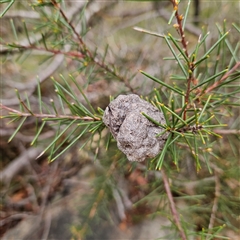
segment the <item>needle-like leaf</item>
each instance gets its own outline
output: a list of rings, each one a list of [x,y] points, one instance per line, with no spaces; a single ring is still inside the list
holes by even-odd
[[[23,117],[21,122],[20,122],[18,126],[9,139],[8,142],[11,142],[12,140],[16,135],[19,131],[20,129],[23,125],[27,118],[28,117]]]
[[[175,92],[179,94],[184,96],[184,92],[177,89],[173,87],[158,79],[152,76],[141,70],[140,71],[141,73],[154,81],[164,86],[169,89],[170,89]]]

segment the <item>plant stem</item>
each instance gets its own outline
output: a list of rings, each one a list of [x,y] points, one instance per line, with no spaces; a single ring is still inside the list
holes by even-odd
[[[4,109],[10,111],[8,112],[14,113],[21,117],[29,117],[33,116],[37,118],[57,118],[77,120],[92,121],[100,121],[101,119],[97,117],[94,118],[86,116],[84,117],[69,115],[56,115],[52,114],[32,113],[27,113],[16,110],[8,107],[0,103],[0,109]]]
[[[180,222],[178,213],[176,209],[176,208],[171,191],[169,183],[168,178],[163,168],[161,171],[164,184],[164,185],[167,195],[169,201],[170,207],[173,217],[173,219],[178,229],[179,233],[180,236],[182,240],[187,240],[185,233],[182,227]]]
[[[91,52],[88,51],[81,37],[78,33],[75,28],[69,20],[59,5],[55,0],[51,0],[52,3],[55,8],[59,10],[60,13],[64,19],[70,27],[74,33],[78,40],[80,44],[80,46],[82,49],[82,51],[83,53],[88,52],[88,53],[91,57]]]
[[[177,21],[177,23],[178,24],[174,25],[181,38],[181,42],[183,47],[183,50],[185,54],[188,59],[187,63],[188,67],[188,71],[187,88],[185,96],[185,104],[187,104],[189,103],[189,99],[191,88],[191,83],[194,79],[193,73],[195,66],[193,62],[191,62],[189,55],[187,46],[188,44],[188,42],[186,40],[184,31],[182,23],[183,18],[184,18],[183,16],[179,14],[178,9],[178,0],[169,0],[172,2],[173,8],[175,12],[175,17]],[[187,109],[188,108],[186,108],[183,113],[183,119],[186,120],[187,116],[186,117]]]
[[[201,94],[201,95],[205,93],[211,92],[214,89],[219,86],[219,84],[226,80],[230,75],[240,67],[240,62],[237,62],[233,68],[224,74],[224,75],[220,80],[215,82],[214,84],[210,86],[202,93]]]
[[[24,49],[29,50],[27,49],[41,51],[43,52],[44,51],[51,53],[55,54],[53,55],[61,54],[72,57],[80,58],[84,58],[86,56],[81,53],[74,51],[70,51],[66,52],[58,49],[51,49],[47,48],[47,49],[42,47],[38,47],[34,45],[25,46],[23,45],[15,44],[14,47],[19,48],[20,51]],[[10,49],[8,53],[11,53]],[[8,46],[7,44],[6,46]]]
[[[64,19],[70,27],[77,38],[79,42],[79,44],[81,48],[82,54],[88,56],[89,59],[101,68],[110,73],[114,76],[119,80],[123,82],[127,88],[129,88],[131,92],[136,93],[136,91],[132,88],[127,79],[124,78],[124,77],[117,73],[113,70],[109,68],[109,66],[95,59],[93,55],[86,45],[82,39],[82,38],[73,25],[68,19],[66,15],[59,5],[55,0],[51,0],[51,1],[55,8],[59,10],[60,13]]]
[[[173,5],[173,7],[175,11],[175,17],[177,21],[177,28],[179,31],[179,33],[181,37],[181,41],[183,48],[184,51],[187,57],[189,57],[189,56],[187,48],[187,42],[185,38],[184,30],[182,26],[183,15],[179,15],[178,8],[178,4],[177,0],[171,0],[171,1]]]

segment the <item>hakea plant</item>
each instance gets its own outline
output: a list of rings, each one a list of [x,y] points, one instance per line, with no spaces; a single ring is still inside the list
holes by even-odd
[[[148,120],[165,130],[160,134],[169,133],[168,137],[163,149],[159,155],[149,162],[154,163],[150,168],[161,169],[165,154],[169,150],[175,152],[176,143],[183,140],[188,146],[192,153],[196,161],[197,170],[201,169],[198,157],[199,150],[208,151],[206,142],[211,141],[211,135],[221,137],[214,129],[227,126],[225,123],[220,123],[215,120],[215,116],[209,110],[219,107],[228,102],[230,96],[234,93],[223,93],[221,89],[225,90],[228,84],[239,81],[239,71],[240,64],[236,59],[236,55],[233,55],[230,61],[231,65],[227,68],[219,71],[216,61],[215,72],[210,75],[202,77],[198,69],[207,59],[211,57],[211,53],[217,48],[220,53],[221,47],[226,40],[229,31],[224,32],[219,28],[219,39],[203,54],[199,53],[209,33],[199,37],[199,41],[190,55],[184,30],[187,16],[180,15],[178,9],[178,1],[172,1],[174,11],[169,23],[170,24],[174,16],[178,22],[173,25],[180,37],[180,39],[174,37],[170,34],[157,36],[164,38],[173,55],[173,61],[177,61],[179,67],[183,75],[172,76],[172,79],[181,80],[181,84],[177,85],[171,85],[143,71],[140,71],[143,75],[159,84],[161,88],[155,88],[152,100],[150,102],[163,113],[166,123],[162,123],[149,116],[143,111],[142,113]],[[67,127],[62,131],[59,130],[51,145],[46,148],[43,153],[52,148],[62,135],[73,125],[77,126],[64,140],[69,142],[69,146],[56,155],[57,150],[52,150],[49,159],[53,161],[74,144],[86,133],[92,133],[101,132],[104,127],[102,119],[104,110],[100,109],[95,110],[85,95],[83,90],[75,78],[71,75],[66,79],[62,74],[60,76],[64,83],[64,85],[53,79],[55,91],[59,98],[59,103],[62,109],[68,108],[71,114],[67,115],[58,111],[53,100],[51,100],[51,106],[47,107],[46,112],[52,112],[48,114],[43,113],[43,103],[41,97],[40,83],[38,85],[39,113],[32,112],[31,108],[31,104],[27,96],[21,97],[16,88],[20,110],[10,108],[1,104],[1,108],[9,111],[10,115],[1,116],[5,118],[12,118],[14,121],[21,120],[20,124],[8,141],[11,141],[23,125],[25,121],[28,117],[34,117],[40,119],[41,124],[31,145],[33,146],[44,127],[45,123],[49,121],[59,121],[60,125],[64,124]],[[63,53],[69,56],[83,58],[93,62],[121,80],[121,77],[111,69],[102,61],[97,61],[88,49],[80,36],[75,30],[74,26],[70,23],[65,14],[60,7],[54,0],[48,3],[57,8],[62,16],[76,35],[82,48],[81,53],[73,52],[69,52]],[[13,43],[6,46],[19,49],[31,49],[44,50],[33,45],[27,46],[23,46]],[[77,88],[86,101],[87,107],[82,104],[78,97],[78,93],[74,92],[69,82],[72,82]],[[72,138],[73,134],[80,126],[84,126],[82,133],[76,138]],[[45,46],[45,50],[51,53],[59,54],[64,52],[50,49]],[[167,94],[172,97],[167,99],[170,104],[165,104],[162,96]],[[153,33],[137,27],[134,29],[149,34]],[[178,157],[174,153],[173,158],[174,162],[178,165]],[[189,4],[185,14],[187,14],[190,6]],[[233,24],[234,28],[239,31],[237,26]],[[130,86],[131,92],[135,92]],[[184,79],[186,82],[186,89],[184,83]],[[218,122],[216,125],[212,122]]]
[[[176,30],[176,35],[172,34],[162,35],[137,27],[133,28],[137,31],[163,38],[173,57],[166,58],[178,64],[179,74],[171,76],[172,83],[156,77],[140,69],[140,73],[158,84],[147,99],[136,97],[141,107],[135,106],[127,108],[127,114],[121,112],[125,100],[121,100],[116,108],[113,97],[106,110],[99,107],[95,109],[74,76],[70,74],[67,78],[60,74],[62,84],[52,77],[58,101],[52,99],[47,106],[42,99],[40,81],[37,86],[39,112],[32,111],[32,104],[27,95],[22,96],[16,91],[19,102],[19,109],[14,109],[1,103],[3,114],[0,118],[9,118],[13,122],[19,121],[18,126],[10,138],[9,142],[15,137],[28,118],[35,118],[37,124],[35,136],[31,143],[32,146],[37,144],[38,138],[44,130],[45,126],[51,123],[56,131],[52,141],[38,157],[48,153],[50,163],[68,150],[82,138],[85,138],[81,148],[91,143],[94,136],[99,133],[99,147],[102,136],[102,131],[108,126],[111,131],[108,135],[104,136],[107,150],[110,143],[117,139],[119,148],[125,153],[131,161],[147,159],[148,170],[161,170],[173,217],[175,223],[181,239],[187,239],[186,232],[181,224],[180,219],[175,207],[168,180],[164,171],[165,159],[170,157],[178,170],[182,151],[187,149],[192,155],[195,161],[196,170],[199,171],[204,163],[212,174],[212,170],[208,155],[214,155],[212,144],[216,138],[222,138],[220,128],[227,127],[226,118],[219,117],[218,110],[223,107],[232,108],[239,105],[237,95],[240,91],[239,83],[240,73],[240,62],[237,54],[238,46],[234,48],[227,39],[231,31],[226,31],[225,22],[223,28],[217,25],[219,37],[211,47],[206,48],[206,40],[210,33],[203,32],[194,46],[189,49],[185,27],[190,5],[190,1],[183,16],[179,11],[179,1],[171,0],[173,7],[173,13],[169,20],[169,24],[176,20],[172,27]],[[18,49],[22,51],[29,49],[42,50],[55,54],[63,54],[72,58],[80,58],[83,64],[82,72],[91,64],[96,65],[99,69],[108,73],[110,77],[122,82],[133,93],[138,93],[130,84],[131,77],[127,79],[105,62],[106,52],[102,59],[97,59],[96,54],[90,50],[80,34],[76,31],[75,27],[66,15],[60,4],[53,0],[47,2],[41,1],[33,7],[50,6],[55,8],[59,24],[64,24],[76,38],[75,42],[78,46],[78,50],[63,51],[59,49],[51,49],[47,44],[46,35],[42,36],[41,46],[36,44],[22,45],[15,43],[5,44],[1,38],[1,43],[11,50]],[[156,139],[165,138],[161,146],[153,156],[148,152],[135,159],[136,155],[132,156],[133,149],[128,147],[135,141],[138,143],[139,134],[133,134],[125,132],[128,128],[121,128],[121,139],[132,136],[131,142],[126,142],[125,138],[119,143],[120,136],[116,135],[126,118],[132,122],[134,132],[134,121],[130,118],[135,116],[136,108],[142,118],[136,127],[140,128],[147,124],[161,130],[155,133]],[[224,51],[228,51],[230,57],[223,62],[218,59]],[[232,24],[231,32],[239,35],[240,29],[236,24]],[[206,70],[208,61],[214,62],[211,72]],[[162,118],[149,111],[149,105],[160,114]],[[79,99],[80,94],[85,100],[84,104]],[[150,143],[144,147],[153,148]],[[109,117],[114,112],[113,118]],[[8,10],[6,8],[2,15]],[[10,8],[12,3],[7,7]]]

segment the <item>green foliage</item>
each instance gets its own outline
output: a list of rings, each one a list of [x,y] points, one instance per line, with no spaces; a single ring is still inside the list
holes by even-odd
[[[152,170],[157,171],[163,168],[167,170],[169,178],[188,180],[184,175],[185,159],[191,159],[190,165],[194,167],[197,173],[207,176],[214,173],[215,179],[215,188],[212,201],[207,197],[208,188],[199,182],[195,185],[200,188],[192,195],[183,190],[184,186],[179,186],[173,181],[172,189],[180,199],[184,199],[190,206],[185,210],[179,210],[184,217],[180,220],[186,236],[196,236],[200,239],[227,239],[219,233],[225,225],[235,230],[236,226],[231,221],[232,217],[236,219],[239,212],[239,201],[236,188],[231,191],[228,187],[225,193],[218,188],[221,184],[219,179],[236,179],[238,174],[238,148],[236,143],[239,139],[239,119],[236,115],[239,107],[240,77],[239,43],[231,42],[231,35],[239,34],[239,27],[235,22],[229,27],[225,19],[221,25],[216,24],[218,35],[209,46],[208,41],[211,34],[204,29],[198,39],[189,48],[185,31],[191,1],[186,5],[184,17],[179,12],[177,2],[172,1],[174,10],[169,22],[178,21],[171,28],[176,30],[176,34],[161,34],[135,27],[135,30],[164,39],[166,48],[172,56],[164,57],[166,64],[177,64],[177,69],[173,69],[169,79],[162,79],[142,70],[139,71],[148,80],[156,83],[147,97],[150,102],[163,112],[166,120],[166,125],[162,125],[144,113],[142,113],[146,118],[165,130],[161,133],[169,132],[168,138],[164,147],[160,154],[147,162],[146,174]],[[27,44],[21,43],[14,21],[10,20],[12,30],[14,38],[11,42],[1,39],[1,44],[5,47],[1,53],[14,58],[14,54],[19,54],[19,58],[23,58],[35,50],[46,52],[50,55],[44,57],[44,63],[59,55],[63,55],[75,63],[76,69],[66,77],[63,73],[46,79],[52,79],[55,94],[48,103],[43,99],[41,83],[41,79],[37,82],[35,90],[37,98],[37,109],[27,94],[21,94],[16,90],[19,106],[18,110],[1,103],[2,111],[9,111],[0,118],[8,118],[12,122],[17,123],[16,128],[9,140],[11,141],[29,119],[36,119],[35,136],[30,146],[40,144],[38,139],[47,127],[54,129],[55,135],[46,145],[44,151],[39,155],[48,154],[50,163],[58,158],[81,140],[80,150],[85,147],[94,149],[94,160],[103,155],[98,156],[100,148],[106,148],[105,159],[114,161],[106,161],[105,166],[102,162],[103,171],[93,184],[95,191],[89,196],[87,205],[84,211],[84,219],[82,225],[73,229],[74,235],[83,237],[90,232],[88,221],[100,221],[103,212],[108,212],[108,202],[113,199],[113,189],[118,187],[114,180],[113,173],[122,170],[124,175],[130,170],[123,167],[127,162],[121,153],[116,153],[116,143],[110,134],[104,134],[105,128],[102,119],[104,111],[99,106],[95,107],[88,98],[86,94],[86,88],[91,84],[97,82],[103,77],[108,81],[118,81],[125,86],[125,92],[132,92],[141,94],[131,82],[137,73],[130,74],[127,67],[122,68],[108,62],[109,45],[102,51],[88,46],[87,34],[88,28],[86,24],[85,11],[86,6],[82,5],[82,11],[78,18],[81,28],[77,30],[75,26],[67,15],[64,2],[51,1],[39,1],[31,6],[40,14],[40,21],[23,22],[22,26]],[[201,228],[197,230],[197,223],[193,223],[190,229],[187,223],[187,218],[194,218],[200,211],[204,203],[208,213],[203,218]],[[156,211],[162,211],[173,223],[172,238],[178,236],[179,228],[166,207],[160,208]],[[160,202],[162,196],[159,192],[159,185],[155,186],[153,181],[143,201],[150,202],[152,194],[156,192]],[[212,206],[217,205],[220,211],[213,227],[207,224],[217,213],[212,210]],[[217,149],[217,144],[231,148],[233,153],[231,157],[225,156],[222,149]],[[1,13],[1,18],[16,1],[4,1],[7,5]],[[222,138],[222,134],[227,134],[232,132],[237,135],[236,139]],[[78,78],[79,73],[85,80],[84,84],[80,86]],[[235,120],[228,125],[230,116],[234,116]],[[225,165],[231,165],[228,170],[229,174],[225,171]],[[131,172],[137,165],[131,164]],[[94,139],[98,135],[97,146]]]
[[[13,4],[14,4],[15,0],[1,0],[0,2],[1,4],[6,3],[8,3],[4,10],[0,13],[0,17],[3,17],[8,10],[10,9]]]

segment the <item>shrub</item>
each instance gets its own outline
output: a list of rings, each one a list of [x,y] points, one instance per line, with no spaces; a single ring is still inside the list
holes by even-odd
[[[187,239],[192,235],[205,239],[221,238],[219,232],[224,226],[236,230],[236,222],[239,211],[238,179],[239,169],[238,155],[239,121],[238,115],[239,97],[239,27],[234,23],[229,25],[225,19],[222,25],[216,24],[216,35],[212,35],[204,27],[199,35],[188,20],[191,2],[170,1],[173,11],[167,26],[168,33],[161,34],[141,27],[134,27],[136,36],[156,37],[162,43],[161,48],[146,46],[148,55],[142,63],[142,71],[132,73],[134,63],[127,54],[111,50],[108,44],[104,50],[98,36],[91,36],[90,24],[95,25],[95,18],[90,18],[95,12],[88,11],[88,6],[81,2],[74,5],[60,1],[50,0],[31,4],[36,19],[30,17],[21,23],[11,19],[7,22],[13,31],[1,37],[1,57],[6,68],[16,62],[21,71],[15,69],[3,80],[3,90],[13,77],[17,78],[16,89],[20,86],[22,90],[15,90],[17,99],[13,99],[13,86],[7,96],[10,100],[2,101],[1,106],[3,113],[2,118],[10,119],[17,126],[9,139],[10,142],[22,129],[28,130],[26,126],[29,121],[35,121],[35,135],[28,147],[44,146],[44,150],[37,157],[48,155],[49,163],[60,160],[75,144],[80,150],[85,148],[92,156],[92,164],[98,162],[102,169],[94,183],[94,192],[90,194],[83,212],[86,219],[78,226],[74,227],[73,234],[81,237],[91,233],[88,223],[102,217],[103,211],[107,211],[109,202],[116,198],[115,188],[123,202],[123,194],[118,183],[118,177],[127,178],[130,172],[139,171],[148,177],[148,189],[144,193],[143,199],[137,197],[134,207],[149,203],[157,196],[160,204],[167,195],[169,203],[168,207],[162,203],[154,212],[166,215],[171,221],[175,230],[169,238]],[[116,141],[103,122],[104,111],[109,103],[104,97],[96,102],[92,100],[89,93],[91,88],[93,93],[98,96],[105,93],[97,91],[110,91],[110,102],[119,94],[137,94],[150,103],[163,114],[165,121],[161,122],[140,108],[140,113],[148,123],[162,130],[156,137],[166,136],[166,142],[157,155],[146,160],[143,164],[128,162],[126,156],[117,150]],[[29,77],[35,64],[40,64],[38,77],[33,82],[26,81],[26,86],[22,87],[25,75]],[[46,143],[39,141],[39,137],[50,128],[55,134]],[[107,11],[109,3],[89,3],[89,8],[94,5],[98,12]],[[183,198],[188,208],[182,209],[175,204]],[[1,14],[7,14],[15,1],[10,1]],[[133,49],[131,54],[142,56]],[[144,61],[149,63],[148,67],[144,67]],[[134,134],[133,140],[137,139],[138,134]],[[12,107],[19,102],[19,108]],[[189,33],[198,34],[197,38]],[[158,57],[165,59],[163,63]],[[51,95],[50,102],[46,99]],[[157,175],[160,171],[160,181]],[[151,53],[155,58],[151,60]],[[193,219],[189,224],[188,219]]]

